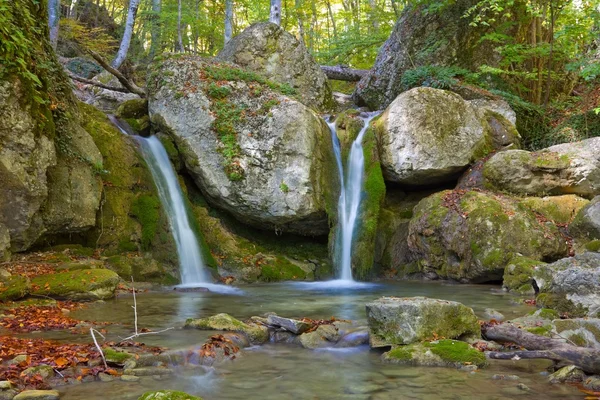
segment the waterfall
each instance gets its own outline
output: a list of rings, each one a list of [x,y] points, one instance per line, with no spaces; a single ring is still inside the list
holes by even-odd
[[[335,122],[327,123],[330,127],[341,185],[338,203],[338,238],[336,238],[336,247],[335,252],[341,273],[339,278],[343,281],[352,281],[352,269],[351,265],[352,245],[360,210],[360,206],[362,198],[364,167],[364,157],[362,145],[362,141],[372,119],[377,116],[378,112],[360,114],[364,125],[352,144],[346,165],[346,175],[344,172],[341,157],[341,149],[336,129]]]
[[[141,148],[143,156],[149,167],[158,191],[159,197],[166,213],[176,245],[180,267],[182,286],[192,287],[197,286],[217,286],[210,284],[212,280],[206,269],[196,235],[191,226],[184,200],[183,194],[176,175],[165,148],[156,136],[146,138],[134,135]],[[125,134],[129,134],[127,126],[113,116],[109,116],[110,120]]]

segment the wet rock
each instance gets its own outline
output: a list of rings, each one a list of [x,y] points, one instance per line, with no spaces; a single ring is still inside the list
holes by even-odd
[[[370,347],[383,347],[393,345],[408,344],[432,338],[433,333],[441,337],[454,338],[480,337],[480,329],[477,318],[472,309],[457,302],[420,297],[406,298],[382,297],[374,302],[368,303],[366,309],[370,333]]]
[[[494,320],[500,322],[504,321],[505,317],[503,314],[496,310],[491,308],[486,308],[483,313],[482,317],[487,320]]]
[[[309,349],[314,349],[326,347],[333,347],[340,338],[338,330],[332,325],[320,325],[316,330],[311,332],[305,333],[299,336],[298,340],[303,347]]]
[[[267,318],[267,324],[274,327],[278,327],[283,328],[288,331],[297,335],[304,333],[312,327],[312,325],[301,321],[288,318],[280,317],[276,315],[269,315]]]
[[[275,331],[270,333],[270,341],[276,343],[296,343],[298,340],[298,336],[293,334],[293,333],[286,331]]]
[[[547,336],[552,336],[552,330],[553,328],[552,321],[560,317],[559,315],[555,310],[543,308],[531,312],[525,316],[513,319],[507,323],[513,324],[518,327],[536,335]]]
[[[28,357],[26,354],[16,355],[12,360],[11,359],[8,363],[8,365],[13,365],[20,364],[27,361]]]
[[[120,379],[123,381],[128,382],[136,382],[140,381],[140,377],[133,375],[121,375]]]
[[[194,396],[184,392],[168,390],[161,391],[155,391],[147,392],[138,398],[138,400],[202,400],[200,397]]]
[[[48,365],[37,365],[39,366],[31,367],[26,369],[21,373],[23,376],[27,376],[31,377],[35,375],[39,375],[44,379],[48,379],[54,377],[55,373],[53,367]]]
[[[412,344],[403,346],[395,346],[389,351],[382,355],[382,361],[397,364],[420,366],[443,367],[451,367],[460,368],[466,365],[472,365],[478,367],[484,367],[487,363],[485,355],[468,344],[464,342],[445,339],[437,341]]]
[[[244,323],[225,313],[221,313],[210,317],[199,319],[189,318],[185,323],[185,328],[192,328],[204,330],[213,330],[232,331],[245,333],[252,344],[261,344],[267,342],[269,338],[268,329],[261,325],[251,323],[251,324]]]
[[[565,258],[550,264],[544,265],[534,271],[533,277],[539,290],[539,294],[536,302],[543,307],[552,308],[562,312],[566,312],[575,317],[581,316],[600,317],[600,253],[588,252],[573,257]]]
[[[596,392],[600,392],[600,377],[599,375],[595,375],[586,379],[583,384],[586,389],[591,390]]]
[[[575,366],[567,366],[560,369],[552,374],[548,378],[548,382],[552,384],[565,383],[573,383],[582,382],[586,376],[584,372],[579,368]]]
[[[98,376],[101,382],[111,382],[115,380],[115,377],[109,374],[103,373],[99,373]]]
[[[27,390],[20,393],[13,398],[13,400],[58,400],[60,396],[58,391],[54,390]]]
[[[595,348],[600,350],[600,319],[596,318],[579,318],[577,319],[558,319],[553,321],[554,328],[561,338],[564,338],[578,346]]]
[[[9,381],[0,381],[0,389],[1,391],[8,390],[13,388],[13,384]]]
[[[119,282],[119,276],[113,271],[106,269],[95,269],[91,270],[80,270],[35,276],[31,281],[34,289],[31,294],[53,297],[51,298],[74,300],[100,300],[114,297],[114,293]]]
[[[172,375],[174,373],[171,369],[164,367],[146,367],[142,368],[136,368],[129,370],[125,370],[123,371],[125,375],[142,376],[168,375]]]
[[[249,339],[247,335],[243,333],[233,332],[227,332],[223,334],[223,337],[232,342],[232,343],[240,348],[249,347],[250,343]]]
[[[339,348],[350,347],[356,347],[362,345],[369,344],[369,332],[368,327],[364,329],[360,329],[346,334],[339,339],[335,346]]]

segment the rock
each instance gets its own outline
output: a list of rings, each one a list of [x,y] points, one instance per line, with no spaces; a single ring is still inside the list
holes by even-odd
[[[557,371],[552,374],[548,377],[548,382],[552,384],[563,383],[575,383],[582,382],[586,376],[584,372],[579,368],[572,365],[561,368]]]
[[[600,196],[595,196],[592,201],[580,209],[572,223],[569,227],[569,233],[581,237],[588,239],[600,239]]]
[[[44,380],[54,377],[55,373],[53,367],[48,365],[39,365],[37,366],[28,368],[23,371],[22,371],[21,375],[26,376],[33,377],[31,376],[37,375],[41,376]]]
[[[432,65],[441,66],[458,66],[475,70],[482,64],[495,65],[497,58],[493,51],[493,47],[478,39],[489,29],[480,24],[470,25],[470,18],[465,18],[466,11],[477,4],[475,0],[461,0],[445,6],[440,10],[428,10],[426,4],[405,7],[390,36],[380,49],[373,67],[357,85],[353,96],[358,105],[366,105],[372,109],[383,109],[393,101],[406,88],[402,81],[404,73],[416,67]]]
[[[140,99],[138,95],[131,93],[127,93],[110,90],[91,85],[83,86],[83,90],[75,92],[81,101],[91,105],[107,113],[114,113],[122,103],[131,100],[135,100]],[[93,78],[92,80],[112,87],[123,88],[118,79],[108,72],[104,71]]]
[[[572,317],[583,316],[600,316],[600,254],[589,252],[562,259],[550,264],[543,265],[534,271],[533,277],[539,290],[537,301],[538,305],[567,313]]]
[[[527,197],[521,200],[520,204],[526,207],[552,221],[559,224],[569,224],[575,217],[590,201],[575,195],[560,195],[558,196],[550,196],[541,198],[537,197]]]
[[[475,191],[441,191],[440,192],[430,196],[420,202],[414,210],[414,215],[410,222],[408,243],[412,256],[419,260],[420,268],[423,273],[435,274],[436,277],[453,279],[463,282],[481,282],[502,280],[505,268],[516,254],[536,260],[558,258],[567,254],[567,246],[557,226],[548,222],[540,221],[533,212],[519,205],[518,201],[509,197]]]
[[[579,318],[575,319],[557,319],[553,321],[554,329],[557,334],[562,338],[564,338],[578,346],[595,348],[600,350],[600,319],[596,318]]]
[[[10,234],[8,228],[4,224],[0,223],[0,261],[4,261],[10,259]],[[2,276],[0,273],[0,279]]]
[[[421,297],[407,298],[383,297],[366,305],[367,318],[370,330],[370,344],[372,348],[394,345],[408,344],[429,339],[435,336],[454,339],[480,336],[480,329],[477,318],[471,309],[460,303],[456,302]]]
[[[277,331],[273,332],[270,332],[270,342],[277,343],[294,343],[298,342],[298,336],[297,336],[292,333],[288,331]]]
[[[325,325],[321,325],[315,330],[311,332],[305,333],[299,336],[298,340],[303,347],[309,349],[314,349],[328,347],[333,347],[340,337],[338,330],[335,326],[327,324]]]
[[[138,135],[147,136],[150,134],[150,120],[148,114],[148,103],[147,99],[133,99],[124,102],[116,110],[115,114],[122,122],[126,122],[133,131]]]
[[[595,392],[599,392],[600,390],[600,377],[599,375],[595,375],[586,379],[583,384],[585,389],[591,390]]]
[[[335,106],[329,81],[317,63],[301,42],[277,25],[269,22],[254,23],[227,43],[217,56],[218,60],[235,63],[247,70],[256,72],[275,82],[288,85],[297,90],[302,102],[309,107],[313,107],[321,111],[332,110]]]
[[[174,374],[174,371],[168,368],[164,367],[145,367],[141,368],[137,368],[125,370],[122,372],[126,375],[131,375],[139,377],[142,376],[155,376],[170,375]]]
[[[369,332],[368,327],[364,329],[359,329],[348,333],[342,336],[338,341],[335,346],[336,348],[340,348],[355,347],[368,344],[369,342]]]
[[[486,308],[483,314],[483,318],[487,320],[494,320],[500,322],[504,321],[505,317],[503,314],[496,310],[491,308]]]
[[[249,347],[250,343],[249,339],[247,335],[243,333],[233,332],[227,332],[222,335],[222,336],[228,340],[229,340],[235,345],[240,348]]]
[[[138,398],[138,400],[203,400],[199,397],[190,395],[184,392],[168,390],[164,390],[162,391],[147,392]]]
[[[191,318],[186,320],[184,328],[192,328],[204,330],[216,330],[241,332],[246,334],[252,344],[261,344],[266,342],[269,338],[268,330],[264,326],[252,323],[248,324],[244,323],[225,313],[221,313],[210,317],[198,319]]]
[[[510,259],[504,271],[503,280],[503,288],[510,292],[522,295],[535,295],[535,289],[533,285],[533,271],[539,266],[545,264],[541,261],[539,261],[518,255],[516,255]]]
[[[13,388],[13,384],[9,381],[0,381],[0,391],[8,390]]]
[[[149,82],[149,110],[152,121],[159,131],[170,134],[178,148],[192,177],[205,196],[214,206],[225,210],[244,223],[263,229],[291,232],[314,236],[328,233],[327,204],[332,205],[336,201],[334,192],[339,186],[330,130],[324,121],[312,110],[270,88],[260,76],[230,65],[209,63],[192,55],[168,59],[155,67]],[[251,113],[241,112],[246,109],[255,111]],[[276,90],[282,86],[271,84]]]
[[[539,195],[575,194],[586,197],[590,197],[600,193],[600,160],[597,159],[597,155],[600,151],[600,138],[593,138],[582,141],[553,146],[534,153],[521,150],[509,150],[496,154],[486,162],[483,173],[486,186],[497,190],[506,191],[522,195],[534,194]]]
[[[115,377],[109,374],[105,373],[99,373],[98,376],[101,382],[111,382],[115,380]]]
[[[14,397],[13,400],[58,400],[60,396],[58,391],[54,390],[25,390]]]
[[[463,368],[465,365],[479,367],[484,367],[487,363],[485,355],[465,342],[445,339],[438,341],[419,343],[402,346],[395,346],[389,351],[382,355],[382,360],[389,363],[418,366],[443,367]]]
[[[297,335],[301,334],[305,332],[312,327],[312,325],[304,322],[292,319],[280,317],[276,315],[269,315],[267,318],[267,323],[272,326],[286,329],[288,331]]]
[[[20,364],[27,361],[28,357],[26,354],[16,355],[12,360],[11,359],[8,363],[8,365],[15,365]]]
[[[374,123],[377,132],[380,151],[381,165],[386,181],[412,185],[429,185],[455,180],[473,161],[488,154],[495,148],[492,130],[487,121],[477,108],[464,100],[457,94],[447,91],[424,87],[410,90],[399,95],[386,109],[379,120]],[[498,119],[505,121],[507,126],[511,125],[504,117],[497,115]]]
[[[531,312],[525,316],[513,319],[506,323],[512,324],[531,333],[542,336],[553,336],[552,331],[553,328],[552,321],[560,317],[556,311],[549,309],[543,308]]]
[[[29,278],[23,276],[17,275],[16,275],[5,278],[0,278],[0,301],[10,301],[19,299],[24,297],[30,293],[31,289],[31,283]]]
[[[35,276],[31,281],[32,285],[32,294],[35,295],[47,296],[59,299],[80,300],[99,300],[112,298],[119,282],[119,277],[115,272],[105,269],[95,269],[91,270],[80,270]]]
[[[119,351],[112,348],[106,348],[102,351],[104,351],[104,356],[107,362],[112,364],[123,365],[129,360],[135,357],[134,354],[129,353],[125,351]]]

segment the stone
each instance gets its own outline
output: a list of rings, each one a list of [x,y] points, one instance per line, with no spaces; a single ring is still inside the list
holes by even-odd
[[[46,296],[59,299],[78,300],[102,300],[114,297],[115,290],[119,282],[119,276],[113,271],[106,269],[92,269],[90,270],[79,270],[49,274],[39,275],[31,279],[32,286],[32,290],[31,294],[36,295]]]
[[[553,321],[554,329],[559,336],[578,346],[594,348],[600,350],[600,319],[596,318],[577,318],[573,319],[557,319]]]
[[[334,191],[340,186],[330,131],[323,119],[308,107],[278,92],[276,83],[271,89],[260,76],[231,65],[210,63],[198,57],[187,56],[168,59],[156,66],[149,83],[149,111],[155,130],[169,134],[177,146],[189,173],[208,201],[216,207],[226,211],[244,223],[258,228],[313,236],[327,234],[329,230],[327,213],[336,200]],[[246,109],[256,111],[251,113],[241,112]]]
[[[486,162],[483,171],[485,186],[497,190],[506,191],[521,195],[545,195],[574,194],[586,197],[591,197],[600,194],[600,161],[596,156],[600,151],[600,138],[592,138],[583,141],[558,145],[547,148],[537,152],[530,152],[522,150],[509,150],[497,153]]]
[[[120,379],[125,382],[136,382],[140,381],[140,377],[133,375],[121,375]]]
[[[0,391],[8,390],[13,388],[13,384],[9,381],[0,381]]]
[[[10,234],[8,228],[4,224],[0,223],[0,261],[8,260],[10,257]],[[5,276],[0,273],[0,278]]]
[[[109,374],[103,373],[99,373],[98,376],[101,382],[111,382],[115,380],[115,377]]]
[[[241,332],[246,334],[252,344],[261,344],[266,342],[269,338],[268,330],[264,326],[252,323],[248,324],[238,320],[228,314],[222,313],[207,318],[195,319],[191,318],[186,320],[184,327],[205,330],[215,330]]]
[[[575,383],[582,382],[586,376],[584,372],[579,368],[575,366],[572,365],[561,368],[555,372],[548,376],[548,382],[552,384],[565,383]]]
[[[467,343],[459,341],[445,339],[431,342],[417,343],[401,346],[395,346],[389,351],[382,355],[382,360],[389,363],[418,366],[464,368],[465,366],[478,368],[486,366],[487,362],[485,355]]]
[[[573,317],[586,316],[593,317],[600,316],[600,253],[587,252],[575,256],[562,259],[550,264],[543,265],[534,271],[533,277],[539,290],[537,301],[538,305],[567,313]]]
[[[121,104],[131,100],[138,100],[139,96],[132,93],[126,93],[98,87],[91,85],[83,86],[83,90],[75,91],[75,93],[81,101],[91,105],[107,113],[114,114]],[[106,71],[105,71],[93,77],[92,80],[106,85],[111,87],[124,88],[115,76]]]
[[[174,371],[168,368],[164,367],[144,367],[140,368],[136,368],[129,370],[123,370],[124,375],[131,375],[139,377],[142,376],[155,376],[170,375],[174,374]]]
[[[58,400],[60,396],[58,391],[54,390],[26,390],[14,396],[13,400]]]
[[[16,356],[11,360],[7,363],[10,365],[15,365],[20,364],[27,361],[28,357],[26,354],[22,354]]]
[[[39,366],[31,367],[26,369],[20,373],[24,376],[28,376],[31,377],[35,375],[37,375],[41,376],[44,380],[54,377],[55,373],[53,367],[48,365],[37,365]]]
[[[251,25],[226,44],[216,57],[219,60],[234,63],[250,71],[256,72],[275,82],[288,85],[297,90],[301,101],[309,107],[313,107],[321,111],[331,111],[335,106],[329,81],[317,63],[301,42],[277,25],[269,22],[262,22]]]
[[[514,325],[519,328],[537,335],[550,337],[554,335],[552,334],[553,326],[553,320],[559,318],[559,314],[551,309],[543,308],[531,312],[527,315],[517,318],[511,320],[507,323]]]
[[[586,205],[578,212],[573,221],[569,227],[569,233],[590,240],[595,240],[600,239],[600,196],[596,196]]]
[[[325,325],[321,325],[315,330],[311,332],[305,333],[299,336],[298,340],[303,347],[309,349],[314,349],[328,347],[333,347],[340,338],[338,330],[335,326],[327,324]]]
[[[599,375],[595,375],[586,379],[583,383],[584,388],[595,392],[599,392],[600,390],[600,377]]]
[[[180,391],[165,390],[161,391],[146,392],[137,399],[139,400],[203,400],[199,397],[195,396]]]
[[[514,255],[509,261],[504,271],[503,280],[503,288],[508,291],[516,294],[525,295],[535,295],[535,289],[533,285],[533,272],[538,266],[546,264],[540,261],[518,255]]]
[[[26,296],[31,292],[31,283],[30,279],[24,276],[16,275],[4,278],[0,276],[0,301],[10,301],[17,300]]]
[[[494,320],[500,322],[504,321],[505,317],[503,314],[496,310],[491,308],[486,308],[484,311],[483,315],[482,315],[484,319],[489,320]]]
[[[438,278],[457,280],[461,282],[477,282],[498,281],[502,279],[506,268],[517,254],[534,260],[556,259],[567,255],[568,249],[562,234],[555,224],[539,220],[534,212],[519,205],[518,199],[486,192],[457,190],[439,192],[422,200],[414,209],[414,215],[409,224],[408,246],[414,259],[419,260],[420,271]]]
[[[575,195],[558,195],[556,196],[547,196],[542,198],[538,197],[526,197],[519,202],[524,206],[552,221],[559,224],[570,224],[578,214],[590,201]]]
[[[413,89],[403,93],[394,100],[374,124],[377,132],[380,151],[381,165],[385,181],[411,185],[433,185],[454,180],[476,159],[483,157],[495,149],[492,131],[487,121],[477,108],[454,93],[442,90],[422,87]],[[503,116],[497,115],[499,119],[505,120]],[[507,126],[512,125],[506,120]]]
[[[269,315],[267,318],[267,324],[271,325],[271,326],[283,328],[288,331],[297,335],[301,334],[305,332],[312,327],[312,325],[301,321],[288,318],[280,317],[276,315]]]
[[[341,337],[338,341],[335,346],[336,348],[340,348],[355,347],[368,344],[369,342],[369,331],[367,327],[363,329],[358,329],[354,331],[347,333]]]
[[[461,303],[423,297],[404,298],[390,297],[383,297],[366,305],[367,316],[370,332],[370,344],[373,348],[414,343],[436,337],[442,337],[452,339],[475,337],[480,337],[480,329],[477,318],[472,309],[465,306]]]

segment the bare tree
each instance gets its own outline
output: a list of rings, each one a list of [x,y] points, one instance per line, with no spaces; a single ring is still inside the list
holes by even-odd
[[[281,0],[271,0],[270,5],[270,16],[269,21],[274,24],[281,25]]]
[[[59,25],[60,13],[60,0],[48,0],[48,13],[49,19],[48,19],[50,34],[50,41],[53,48],[56,49],[58,40]]]
[[[130,0],[129,5],[126,22],[125,30],[117,55],[111,65],[115,68],[119,68],[126,59],[129,48],[133,34],[133,30],[138,9],[140,0]]]
[[[181,24],[182,16],[182,0],[178,0],[178,17],[177,22],[178,42],[177,46],[179,52],[184,52],[184,49],[182,37],[182,28]]]
[[[225,16],[224,37],[224,44],[227,44],[232,38],[232,34],[233,12],[233,0],[226,0]]]

